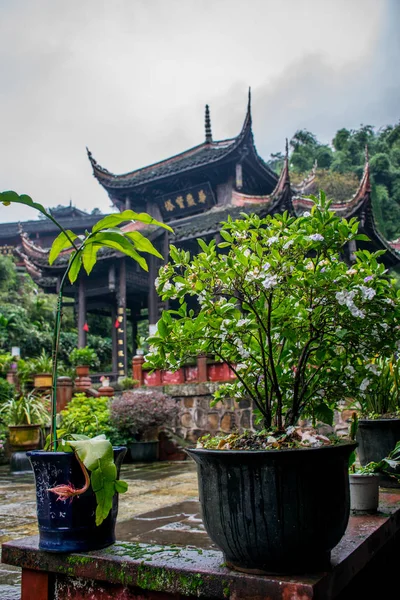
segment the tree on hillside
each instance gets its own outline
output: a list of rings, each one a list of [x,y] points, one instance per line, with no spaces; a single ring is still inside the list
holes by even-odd
[[[356,182],[361,179],[365,163],[365,150],[367,145],[369,154],[372,184],[372,195],[376,221],[379,229],[388,240],[400,237],[400,123],[393,125],[389,125],[377,131],[370,125],[362,125],[356,130],[341,128],[334,135],[331,145],[321,144],[313,133],[305,129],[296,131],[290,142],[290,165],[294,186],[308,175],[316,161],[318,166],[316,184],[331,197],[340,202],[352,196],[357,186]],[[282,165],[282,155],[276,153],[269,164],[279,173]]]

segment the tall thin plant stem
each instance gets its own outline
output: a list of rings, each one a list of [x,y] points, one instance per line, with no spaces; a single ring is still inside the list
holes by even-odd
[[[58,355],[62,316],[63,289],[69,272],[72,265],[82,249],[82,247],[76,251],[65,272],[61,281],[58,295],[56,315],[55,324],[53,334],[52,378],[51,411],[50,446],[55,453],[57,449],[57,377]]]

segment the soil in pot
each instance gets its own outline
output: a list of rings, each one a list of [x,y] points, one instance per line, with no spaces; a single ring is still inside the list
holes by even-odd
[[[108,516],[98,527],[95,523],[96,497],[91,487],[82,495],[70,500],[59,500],[56,495],[47,490],[62,484],[70,483],[77,489],[82,487],[84,483],[84,476],[76,458],[73,453],[61,452],[31,451],[27,453],[34,471],[36,483],[37,511],[39,530],[39,548],[51,552],[81,552],[104,548],[115,542],[115,528],[118,509],[118,493],[114,495],[112,508]],[[114,447],[114,459],[117,469],[118,477],[123,458],[126,451],[126,447]]]
[[[348,521],[350,510],[348,463],[350,454],[356,447],[355,442],[309,449],[254,451],[190,449],[186,451],[196,462],[198,467],[199,491],[204,525],[211,539],[223,551],[226,563],[232,568],[252,573],[297,573],[324,569],[329,566],[330,552],[344,534]]]
[[[355,474],[349,474],[350,488],[350,506],[351,510],[360,513],[372,514],[377,512],[379,501],[379,474]]]

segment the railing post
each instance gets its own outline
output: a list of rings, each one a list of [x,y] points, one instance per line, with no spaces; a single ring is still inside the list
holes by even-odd
[[[144,378],[142,366],[144,364],[145,360],[143,355],[137,355],[132,358],[132,365],[133,379],[137,380],[138,382],[135,387],[139,387],[143,386],[144,380]]]
[[[205,355],[201,355],[197,357],[198,378],[198,382],[204,382],[208,381],[207,372],[207,358]]]

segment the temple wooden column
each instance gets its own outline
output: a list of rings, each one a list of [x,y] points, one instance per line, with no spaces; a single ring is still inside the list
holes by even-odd
[[[112,369],[113,373],[118,373],[118,350],[117,335],[117,331],[118,327],[116,326],[117,320],[117,309],[116,305],[117,301],[115,297],[115,300],[111,307],[111,328],[112,350]]]
[[[117,358],[118,376],[123,377],[127,377],[127,357],[126,330],[127,326],[126,315],[126,263],[123,257],[119,262],[119,277],[117,299],[117,318],[119,322],[119,326],[117,330]]]
[[[78,347],[81,348],[85,347],[87,343],[87,335],[84,327],[86,320],[86,306],[85,287],[85,283],[84,279],[81,275],[79,279],[78,290]]]

